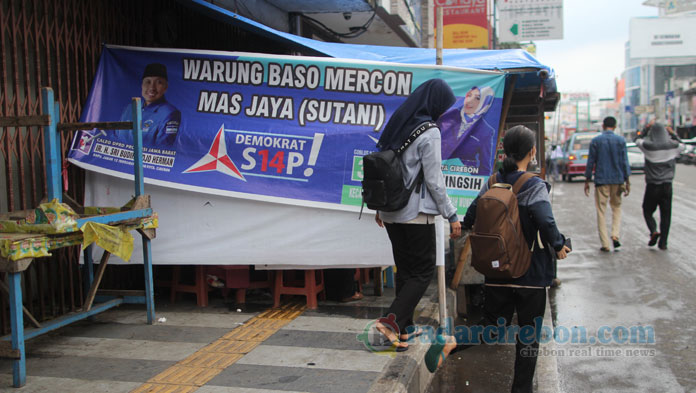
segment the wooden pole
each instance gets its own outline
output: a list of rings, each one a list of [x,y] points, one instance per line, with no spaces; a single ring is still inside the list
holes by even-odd
[[[442,220],[436,220],[436,225],[440,226],[442,236],[437,236],[436,239],[438,248],[442,248],[442,264],[437,264],[438,292],[439,308],[440,326],[449,334],[448,328],[449,324],[446,323],[447,314],[446,305],[446,284],[444,260],[444,230],[442,230],[443,224]],[[443,65],[443,11],[441,6],[436,6],[436,21],[437,25],[436,38],[436,65]]]

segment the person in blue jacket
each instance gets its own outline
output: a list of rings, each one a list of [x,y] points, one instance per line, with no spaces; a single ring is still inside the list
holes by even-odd
[[[141,93],[143,98],[142,119],[143,147],[174,147],[181,120],[181,112],[166,100],[164,95],[168,87],[167,69],[163,64],[153,63],[147,65],[142,76]],[[121,121],[132,121],[132,110],[130,104],[124,108],[121,117]],[[128,143],[132,143],[132,131],[123,129],[120,134],[122,140]]]
[[[557,227],[549,198],[550,184],[538,177],[532,177],[524,183],[517,196],[521,226],[528,246],[533,249],[530,266],[526,273],[517,278],[507,279],[485,278],[484,318],[481,323],[487,327],[507,326],[511,325],[513,313],[517,313],[517,324],[521,331],[528,326],[535,329],[535,337],[543,323],[546,301],[546,288],[550,286],[554,277],[554,258],[564,259],[571,250],[566,244],[566,240]],[[525,172],[536,154],[536,134],[528,128],[520,125],[507,130],[503,139],[503,145],[506,157],[496,179],[498,183],[514,184]],[[532,384],[537,358],[539,342],[535,339],[529,341],[517,334],[516,341],[516,352],[512,392],[532,392],[533,388]],[[426,355],[426,366],[433,373],[449,354],[470,345],[479,343],[477,337],[473,337],[473,342],[458,342],[451,337],[438,336]],[[489,190],[487,181],[478,196],[469,207],[462,223],[462,229],[471,229],[475,223],[478,198]]]
[[[630,192],[630,179],[631,171],[627,153],[626,141],[623,137],[615,134],[617,120],[610,116],[603,119],[603,132],[591,140],[586,166],[584,192],[589,198],[590,190],[590,183],[594,177],[597,224],[601,245],[600,252],[610,252],[609,236],[606,225],[606,207],[608,202],[612,210],[611,239],[615,252],[619,250],[621,246],[619,239],[621,222],[621,214],[622,194],[627,197]]]

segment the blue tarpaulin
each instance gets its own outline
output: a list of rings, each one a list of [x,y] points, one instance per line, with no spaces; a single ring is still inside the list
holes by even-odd
[[[311,39],[276,30],[227,10],[202,0],[190,0],[182,3],[208,16],[291,46],[296,46],[309,50],[315,54],[338,58],[392,62],[410,64],[435,64],[435,48],[396,47],[390,46],[365,45],[325,42]],[[499,70],[524,74],[524,85],[540,84],[543,80],[547,92],[556,92],[555,75],[553,69],[541,63],[529,53],[521,49],[489,50],[443,49],[443,65],[464,68],[469,68],[485,70]],[[533,70],[546,71],[547,77],[542,78]]]

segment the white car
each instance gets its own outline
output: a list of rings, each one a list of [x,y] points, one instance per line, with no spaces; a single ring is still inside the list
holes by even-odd
[[[645,161],[644,153],[640,149],[635,143],[631,142],[627,142],[626,146],[627,146],[628,159],[630,167],[632,171],[644,171]]]

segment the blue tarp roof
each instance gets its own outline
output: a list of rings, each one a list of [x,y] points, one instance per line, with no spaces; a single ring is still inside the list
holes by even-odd
[[[390,46],[365,45],[325,42],[311,39],[276,30],[205,1],[201,0],[179,0],[184,4],[198,11],[222,22],[229,23],[254,33],[288,45],[307,49],[319,55],[323,54],[328,57],[413,64],[435,64],[435,48],[396,47]],[[542,80],[533,70],[545,70],[548,74],[545,84],[546,92],[555,92],[555,75],[552,68],[542,64],[529,53],[521,49],[489,50],[445,49],[443,53],[443,64],[449,66],[487,70],[498,70],[522,73],[524,77],[524,85],[540,84]]]

